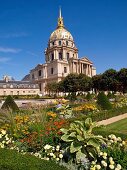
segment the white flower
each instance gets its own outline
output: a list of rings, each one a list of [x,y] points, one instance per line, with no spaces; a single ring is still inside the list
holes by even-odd
[[[54,154],[52,152],[48,155],[53,156],[54,156]]]
[[[101,169],[101,166],[100,165],[96,165],[96,169],[99,170]]]
[[[1,132],[4,136],[6,134],[6,130],[3,130],[2,128]]]
[[[100,152],[99,155],[102,156],[103,154],[103,152]]]
[[[122,145],[125,145],[125,141],[122,141]]]
[[[117,167],[119,170],[122,169],[121,165],[119,164],[117,164]]]
[[[0,138],[2,138],[2,134],[0,134]]]
[[[114,165],[115,162],[113,160],[109,162],[111,163],[109,164]]]
[[[48,156],[45,160],[49,160]]]
[[[103,156],[107,156],[107,153],[105,152],[104,151]]]
[[[111,169],[114,169],[114,165],[109,165],[110,170]]]
[[[59,154],[59,158],[63,159],[61,158],[63,158],[63,154]]]
[[[107,156],[103,156],[103,159],[107,159]]]
[[[113,161],[113,158],[111,157],[110,156],[109,161]]]
[[[105,167],[107,167],[107,163],[105,161],[101,161],[101,164]]]
[[[56,161],[59,161],[59,158],[56,158]]]
[[[46,150],[48,150],[48,149],[52,148],[52,146],[47,144],[44,146],[45,151]]]
[[[120,136],[119,138],[118,136],[117,141],[121,142],[122,140]]]

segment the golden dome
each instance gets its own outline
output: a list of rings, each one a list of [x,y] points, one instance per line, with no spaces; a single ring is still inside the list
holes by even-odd
[[[50,42],[51,41],[59,39],[67,39],[73,41],[73,37],[72,37],[71,33],[64,28],[58,28],[51,34],[50,38]]]
[[[50,41],[53,41],[59,39],[65,39],[73,41],[73,37],[72,37],[71,33],[64,28],[63,17],[61,15],[61,8],[59,12],[58,24],[57,29],[52,33],[50,37]]]

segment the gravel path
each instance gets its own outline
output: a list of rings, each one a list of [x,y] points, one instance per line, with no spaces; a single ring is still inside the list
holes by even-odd
[[[123,119],[127,118],[127,113],[117,116],[104,120],[97,122],[98,125],[107,125],[118,121]]]

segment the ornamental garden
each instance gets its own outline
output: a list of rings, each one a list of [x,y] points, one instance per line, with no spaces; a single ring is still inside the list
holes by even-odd
[[[118,72],[112,69],[105,71],[102,75],[97,75],[92,78],[82,75],[70,74],[65,79],[58,83],[47,84],[47,90],[49,94],[48,98],[53,98],[49,104],[41,105],[29,105],[24,108],[18,108],[12,96],[7,96],[4,103],[1,108],[0,113],[0,169],[5,170],[19,170],[23,169],[28,170],[44,170],[48,169],[50,170],[54,169],[65,170],[69,169],[72,170],[109,170],[111,169],[116,170],[127,170],[127,118],[118,121],[109,125],[99,125],[97,122],[127,113],[127,98],[126,94],[127,88],[127,69],[122,69]],[[61,97],[58,95],[62,92],[64,95]]]

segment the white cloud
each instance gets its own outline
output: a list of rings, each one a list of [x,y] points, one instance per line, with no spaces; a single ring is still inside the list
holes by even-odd
[[[21,51],[21,49],[13,48],[4,47],[0,47],[0,52],[7,53],[17,53]]]
[[[10,58],[6,57],[0,57],[0,63],[5,63],[11,60]]]
[[[21,33],[12,33],[4,35],[0,35],[0,38],[17,38],[24,37],[28,36],[28,34],[24,32],[19,32]]]
[[[38,57],[40,55],[37,55],[37,54],[30,51],[27,51],[27,53],[33,56]]]

